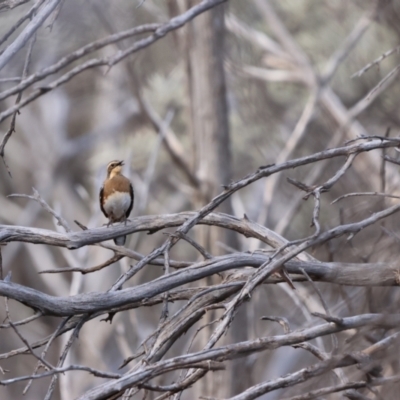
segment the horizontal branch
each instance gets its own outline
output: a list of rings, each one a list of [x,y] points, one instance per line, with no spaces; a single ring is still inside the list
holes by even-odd
[[[5,281],[0,281],[0,295],[8,297],[20,302],[36,310],[41,311],[43,315],[69,316],[72,315],[105,311],[151,298],[157,295],[180,286],[226,270],[244,267],[249,265],[258,266],[265,262],[267,257],[263,255],[242,254],[242,256],[232,255],[217,257],[211,261],[209,260],[197,263],[192,266],[161,277],[157,279],[135,287],[117,291],[85,293],[67,297],[59,297],[51,296],[37,290],[14,283]]]
[[[348,354],[347,353],[334,355],[327,359],[282,377],[266,382],[258,384],[231,398],[228,400],[253,400],[261,396],[266,393],[285,387],[289,387],[305,381],[313,377],[319,376],[327,372],[336,368],[344,367],[356,364],[363,364],[366,360],[368,358],[379,350],[387,348],[395,342],[399,336],[399,332],[385,338],[373,345],[361,351],[355,352]]]
[[[297,395],[283,400],[308,400],[320,397],[320,396],[332,393],[343,391],[349,389],[357,389],[369,387],[374,386],[380,386],[392,383],[396,383],[400,381],[400,375],[388,376],[390,377],[370,379],[363,381],[357,381],[349,382],[337,385],[314,390],[307,393],[303,395]]]
[[[308,156],[295,159],[276,165],[261,167],[255,172],[226,186],[224,191],[218,195],[209,203],[196,213],[171,214],[162,216],[150,216],[138,217],[128,223],[110,227],[95,228],[81,232],[74,232],[66,234],[40,229],[4,225],[0,225],[0,242],[8,242],[17,241],[58,246],[74,249],[140,231],[147,231],[151,233],[164,228],[185,225],[185,232],[198,223],[214,225],[240,231],[238,225],[239,219],[229,216],[225,219],[219,218],[212,220],[208,218],[201,222],[210,212],[235,192],[262,178],[267,177],[281,171],[306,165],[326,159],[365,152],[381,148],[396,147],[400,145],[400,138],[387,139],[383,138],[371,140],[361,143],[354,143],[341,147],[322,151]],[[276,243],[282,244],[282,238],[278,235],[269,230],[269,235],[275,243],[271,246],[276,248]],[[247,229],[242,232],[245,236],[251,232]],[[256,231],[260,228],[265,229],[258,224]],[[263,234],[258,238],[262,240]]]
[[[390,327],[391,328],[400,325],[400,315],[365,314],[341,319],[341,324],[328,323],[282,335],[257,338],[256,340],[246,341],[176,357],[155,363],[149,366],[144,367],[138,371],[128,373],[119,379],[102,384],[88,391],[77,400],[105,400],[127,388],[142,384],[155,377],[174,369],[180,368],[184,368],[195,362],[210,360],[215,361],[222,361],[246,356],[252,353],[268,350],[276,349],[283,346],[290,346],[322,336],[346,330],[369,325]]]
[[[122,223],[118,225],[89,229],[83,231],[64,233],[50,230],[10,225],[0,225],[0,242],[24,242],[36,244],[43,244],[74,249],[94,244],[113,239],[124,234],[131,234],[139,232],[147,231],[151,233],[167,228],[180,226],[191,218],[195,216],[196,212],[184,212],[177,214],[153,215],[132,218],[126,224]],[[240,219],[224,214],[213,213],[203,219],[198,223],[208,225],[212,225],[236,231],[248,237],[254,237],[259,239],[275,248],[285,244],[286,240],[272,231],[258,224],[245,219]]]
[[[167,291],[206,277],[229,270],[247,267],[258,268],[270,259],[264,254],[235,253],[196,263],[189,267],[172,273],[135,287],[113,292],[95,292],[66,297],[59,297],[51,296],[37,290],[11,282],[0,281],[0,295],[11,298],[41,312],[43,315],[70,316],[78,314],[106,311],[127,305],[133,307],[138,302],[152,298]],[[287,261],[285,265],[289,273],[302,274],[302,269],[316,280],[346,285],[369,286],[379,286],[398,285],[397,270],[388,264],[360,264],[328,263],[297,261]]]

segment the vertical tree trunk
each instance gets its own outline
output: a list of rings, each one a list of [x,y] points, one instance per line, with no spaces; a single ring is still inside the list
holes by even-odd
[[[188,35],[186,44],[188,84],[190,97],[191,133],[193,139],[194,169],[201,183],[194,202],[196,208],[201,207],[222,190],[222,185],[228,184],[231,179],[231,156],[226,83],[224,69],[224,5],[214,8],[195,19],[188,28]],[[239,372],[240,364],[234,362],[231,369],[223,373],[212,373],[205,379],[198,395],[220,397],[230,396],[243,390],[248,384],[246,376],[250,376],[243,369]],[[197,240],[213,254],[219,254],[223,251],[217,242],[221,242],[233,248],[239,248],[238,240],[233,232],[228,233],[222,230],[208,230],[200,231]],[[247,340],[247,316],[243,305],[231,328],[231,341]],[[231,201],[227,201],[220,206],[218,210],[225,213],[232,214]],[[206,343],[212,327],[203,330],[202,345]],[[211,322],[215,317],[212,312],[208,312],[204,323]],[[191,7],[197,1],[187,0],[187,7]],[[233,379],[239,375],[242,379]]]
[[[203,205],[221,191],[221,185],[229,183],[231,176],[231,160],[228,115],[226,96],[226,86],[223,62],[224,52],[224,6],[218,6],[200,16],[193,21],[188,28],[187,55],[188,80],[190,97],[191,131],[193,140],[194,168],[201,184],[195,200],[198,206]],[[218,209],[229,214],[232,210],[231,203],[227,201]],[[189,8],[197,2],[193,0],[187,0]]]

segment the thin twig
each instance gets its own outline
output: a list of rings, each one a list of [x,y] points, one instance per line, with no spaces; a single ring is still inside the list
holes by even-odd
[[[13,322],[14,326],[18,326],[27,324],[41,317],[42,316],[42,312],[38,312],[33,315],[16,322]],[[12,326],[8,323],[3,323],[5,324],[0,324],[0,329],[6,329],[11,327]],[[1,245],[0,248],[1,250]]]
[[[40,356],[36,354],[27,340],[26,340],[13,323],[8,314],[7,318],[9,323],[11,327],[24,344],[26,345],[30,353],[41,363],[50,370],[54,370],[54,367],[48,362]]]
[[[400,49],[400,45],[384,53],[379,57],[370,63],[365,66],[361,69],[352,75],[351,78],[359,77],[369,70],[371,68],[374,66],[378,66],[384,59],[391,55],[395,53],[399,53]]]
[[[385,158],[386,154],[386,149],[382,149],[382,157],[380,171],[381,186],[380,190],[381,192],[385,192],[386,188],[386,162]],[[391,130],[390,127],[386,129],[385,138],[388,138]]]
[[[4,150],[7,143],[11,136],[15,131],[16,118],[18,111],[15,111],[12,116],[10,126],[8,130],[4,136],[0,144],[0,156],[2,159],[7,171],[11,178],[11,173],[9,167],[6,162]],[[31,39],[30,42],[25,59],[21,78],[23,79],[27,76],[29,69],[33,47],[35,43],[36,39],[36,34],[34,34]],[[16,106],[20,103],[22,96],[22,90],[19,92],[15,101]]]
[[[169,315],[168,304],[168,291],[166,291],[164,295],[164,299],[163,306],[161,314],[160,321],[163,322],[167,319]],[[164,274],[165,276],[169,275],[170,271],[169,255],[169,251],[167,249],[164,253],[164,258],[165,262],[164,267]]]
[[[173,236],[179,235],[181,238],[193,246],[204,258],[205,259],[212,259],[213,257],[205,248],[198,243],[185,233],[179,232],[180,233],[175,233],[169,234],[171,233],[165,233],[166,235]]]
[[[7,196],[7,197],[12,198],[27,198],[33,200],[37,202],[57,220],[59,226],[62,226],[65,230],[67,232],[72,232],[72,230],[67,222],[64,218],[48,205],[48,204],[40,195],[38,191],[34,188],[32,188],[34,194],[33,196],[29,195],[21,194],[12,194]]]
[[[278,323],[283,327],[284,331],[285,334],[290,333],[293,331],[290,329],[290,325],[287,319],[283,317],[265,316],[264,316],[259,319],[264,320],[273,321]]]
[[[122,61],[132,54],[151,45],[162,38],[170,32],[175,30],[181,27],[200,14],[214,7],[227,1],[228,0],[204,0],[182,14],[173,18],[163,25],[157,27],[153,34],[136,42],[130,47],[123,51],[119,51],[112,56],[94,59],[91,59],[75,67],[57,79],[41,87],[33,92],[17,105],[9,108],[0,114],[0,122],[33,101],[52,90],[66,83],[79,74],[89,69],[104,66],[110,68]],[[67,56],[52,67],[49,67],[34,75],[32,75],[15,87],[0,94],[0,101],[10,95],[16,90],[21,87],[25,88],[38,80],[56,72],[65,66],[71,63],[75,58],[80,58],[90,51],[92,51],[92,46],[96,45],[96,49],[100,46],[97,42],[86,46],[78,51],[71,57]],[[125,37],[121,34],[117,38],[113,37],[108,40],[121,40]],[[105,43],[101,42],[102,47],[110,43],[105,39]],[[62,0],[53,0],[52,4],[60,1]],[[138,34],[135,29],[134,34]],[[153,25],[151,30],[155,29]],[[132,35],[131,31],[128,36]]]
[[[321,292],[318,287],[310,277],[308,273],[303,269],[300,269],[302,273],[307,279],[311,284],[313,288],[317,294],[325,311],[327,315],[331,316],[328,306]],[[332,335],[333,352],[334,350],[335,352],[338,348],[338,340],[336,336]]]
[[[78,336],[80,330],[84,324],[87,320],[87,316],[83,316],[80,320],[77,325],[73,331],[70,335],[69,339],[66,344],[60,357],[59,361],[57,365],[57,369],[61,369],[64,363],[68,353],[73,343]],[[44,400],[50,400],[52,396],[59,374],[52,374],[52,378]],[[84,366],[85,370],[89,370],[93,373],[91,369],[85,369],[88,368]],[[119,374],[109,374],[115,377]]]
[[[400,199],[400,196],[392,195],[386,193],[372,192],[360,192],[358,193],[349,193],[341,196],[331,202],[331,204],[334,204],[338,202],[343,199],[350,197],[369,196],[374,196],[391,198]]]
[[[65,317],[51,336],[41,354],[41,358],[44,359],[51,345],[57,337],[68,321],[69,317],[66,318]],[[25,395],[28,391],[30,387],[33,382],[32,378],[27,384],[23,391],[23,395]],[[32,375],[36,375],[38,371],[42,364],[41,362],[42,361],[38,362]]]
[[[343,62],[348,55],[369,27],[371,24],[379,8],[377,6],[377,2],[374,2],[370,8],[359,20],[354,28],[341,44],[340,46],[330,58],[326,65],[325,69],[322,75],[322,80],[325,85],[331,80],[338,68]]]

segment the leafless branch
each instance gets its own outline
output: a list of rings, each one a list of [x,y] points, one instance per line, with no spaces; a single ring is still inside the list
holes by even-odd
[[[0,155],[5,165],[10,176],[12,175],[7,164],[5,160],[4,150],[7,143],[9,139],[15,130],[15,125],[16,121],[17,111],[13,114],[9,129],[4,136],[0,144]],[[21,79],[23,79],[27,76],[31,59],[32,51],[34,45],[36,40],[36,34],[34,34],[31,39],[27,52],[25,59],[25,62],[23,68]],[[19,104],[21,100],[22,96],[22,91],[18,93],[15,104]]]
[[[349,197],[368,196],[372,196],[385,197],[389,198],[400,199],[400,196],[391,195],[386,193],[370,192],[364,192],[362,193],[349,193],[341,196],[330,203],[333,204],[334,204],[341,200]]]
[[[43,4],[45,0],[38,0],[31,9],[12,26],[3,36],[0,40],[0,45],[2,45],[23,23],[29,19],[33,18],[32,17]],[[22,0],[20,3],[28,2],[24,0]],[[22,79],[16,78],[18,82]],[[0,11],[2,6],[3,5],[0,5]]]
[[[154,30],[154,25],[136,28],[128,33],[124,32],[116,35],[112,35],[104,40],[87,45],[70,55],[65,57],[56,64],[36,74],[32,75],[15,87],[0,94],[0,100],[1,100],[31,85],[38,80],[56,72],[76,59],[108,44],[147,30],[155,31],[152,35],[138,41],[124,51],[120,51],[110,57],[91,59],[73,68],[59,78],[48,84],[42,86],[34,91],[17,105],[13,106],[0,114],[0,122],[44,94],[66,83],[79,74],[89,69],[102,66],[106,66],[110,68],[123,60],[132,54],[152,44],[162,38],[171,31],[178,29],[198,15],[206,11],[211,8],[223,3],[228,0],[203,0],[202,2],[194,6],[182,14],[159,26]],[[4,66],[7,59],[4,52],[0,57],[0,69]],[[52,4],[52,11],[56,7],[61,0],[53,0]],[[14,40],[13,47],[6,54],[18,47]],[[41,13],[42,18],[46,13]]]
[[[34,196],[22,194],[12,194],[7,197],[9,197],[13,198],[14,197],[27,198],[36,201],[57,220],[59,226],[62,226],[65,230],[67,232],[72,232],[72,231],[65,219],[49,206],[40,195],[38,191],[34,188],[32,188],[33,190]]]
[[[103,399],[118,393],[125,388],[139,385],[160,374],[178,368],[190,367],[195,363],[208,360],[221,361],[238,357],[242,357],[250,352],[257,352],[283,346],[296,344],[320,336],[360,326],[366,324],[377,324],[383,326],[397,326],[400,322],[397,316],[365,315],[343,319],[343,324],[339,326],[333,323],[324,324],[319,326],[279,336],[260,338],[254,341],[249,341],[207,350],[157,362],[149,366],[142,367],[139,371],[127,374],[115,381],[106,383],[90,390],[78,400],[88,400]],[[261,389],[252,388],[240,395],[234,399],[254,399],[255,393],[263,393],[281,387],[290,382],[294,384],[298,379],[305,380],[308,374],[302,370],[285,378],[280,378],[275,382],[259,385]],[[358,359],[351,355],[339,355],[308,368],[309,376],[316,376],[335,367],[357,364]]]
[[[33,16],[31,21],[23,30],[18,36],[0,55],[0,70],[4,67],[17,52],[22,48],[41,26],[43,23],[56,8],[61,0],[50,0],[44,7],[39,9],[37,12],[32,14]]]
[[[386,7],[373,0],[368,10],[350,7],[346,16],[346,30],[315,49],[308,38],[318,7],[310,11],[306,31],[284,4],[253,0],[239,20],[240,1],[223,16],[227,0],[145,2],[132,19],[123,13],[136,11],[129,3],[109,9],[107,4],[88,5],[102,23],[76,39],[61,42],[70,15],[82,11],[61,0],[0,0],[0,14],[7,19],[0,37],[1,124],[5,134],[0,145],[0,157],[7,153],[15,166],[15,180],[3,182],[6,193],[27,193],[34,186],[33,193],[0,198],[0,297],[4,297],[0,383],[36,396],[34,380],[46,385],[44,399],[50,400],[57,395],[82,399],[153,398],[159,400],[191,398],[254,399],[279,388],[279,396],[300,400],[334,394],[357,398],[370,391],[377,398],[390,398],[399,370],[395,352],[400,339],[400,318],[396,308],[400,283],[398,219],[400,204],[383,198],[400,199],[396,153],[400,147],[400,138],[375,135],[391,125],[396,132],[398,122],[389,88],[400,70],[394,59],[390,71],[366,97],[360,82],[338,89],[355,57],[374,58],[355,48],[375,18],[393,23]],[[103,226],[97,198],[92,200],[92,185],[97,192],[107,159],[125,159],[126,168],[134,168],[135,216],[125,223]],[[216,128],[231,139],[234,168],[229,172],[229,143],[200,136],[195,119],[199,117],[206,131],[229,119],[232,130]],[[281,353],[279,371],[270,379],[254,364],[275,359]],[[216,71],[227,77],[209,85],[196,78],[206,71],[211,77]],[[334,6],[325,9],[336,29],[342,8]],[[116,246],[107,241],[123,235],[135,235],[125,246]],[[395,52],[395,48],[357,72],[358,77]],[[197,61],[197,38],[205,34],[207,49]],[[223,25],[233,34],[226,37],[233,45],[223,50]],[[215,158],[220,166],[205,173],[195,165],[213,165]],[[30,361],[28,372],[14,367],[23,358]],[[227,101],[229,112],[223,107],[213,119],[209,115]],[[36,200],[46,213],[31,203],[15,197]],[[14,375],[4,375],[3,362]],[[364,195],[363,201],[342,199]],[[300,191],[295,190],[282,179],[281,174]],[[67,28],[83,29],[75,22]],[[235,383],[239,373],[247,379]],[[206,20],[209,28],[198,29]],[[372,105],[382,107],[377,114]]]
[[[383,60],[391,55],[400,51],[400,46],[398,46],[384,53],[379,57],[370,63],[365,66],[361,69],[352,75],[351,78],[359,77],[362,75],[374,66],[378,66]]]

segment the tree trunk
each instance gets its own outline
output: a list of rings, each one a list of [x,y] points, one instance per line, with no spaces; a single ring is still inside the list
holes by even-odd
[[[203,206],[222,190],[222,185],[229,184],[232,175],[231,170],[231,156],[227,98],[224,65],[224,5],[214,8],[195,19],[188,28],[186,45],[188,85],[189,89],[191,122],[190,129],[193,141],[193,166],[200,183],[194,202],[196,208]],[[239,363],[234,362],[231,369],[225,372],[212,373],[204,380],[197,397],[201,396],[224,397],[233,395],[243,390],[248,384],[246,377],[251,375],[239,370]],[[223,243],[232,248],[238,248],[239,244],[237,238],[233,232],[214,229],[201,230],[196,240],[214,255],[218,255],[225,251],[218,243]],[[231,340],[236,342],[247,339],[247,314],[243,305],[230,328]],[[233,214],[231,201],[227,201],[219,207],[219,211],[229,214]],[[213,325],[202,331],[201,347],[205,345],[210,335]],[[208,312],[202,323],[208,323],[215,319],[215,312]],[[195,0],[187,0],[187,7],[193,6]],[[241,379],[234,379],[235,376],[241,376]]]

